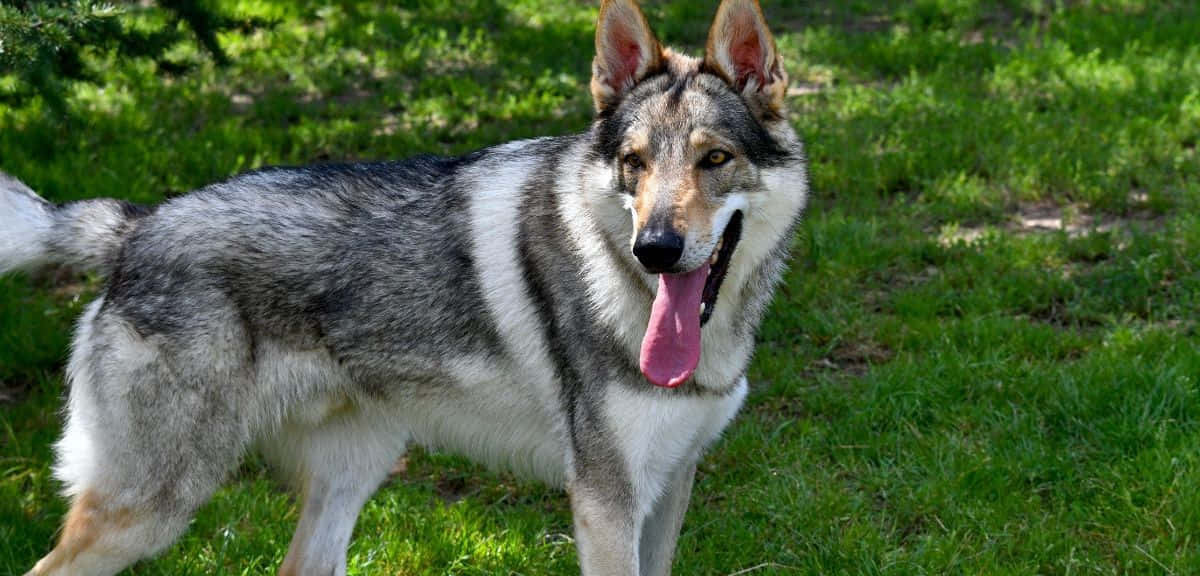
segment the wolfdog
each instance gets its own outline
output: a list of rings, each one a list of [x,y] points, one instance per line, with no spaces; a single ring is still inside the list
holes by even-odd
[[[278,574],[345,574],[346,552],[359,511],[412,442],[525,473],[567,489],[583,575],[669,575],[698,459],[741,407],[757,328],[782,272],[808,191],[802,143],[786,117],[787,76],[757,0],[723,0],[717,10],[702,59],[663,48],[634,0],[604,0],[599,13],[591,84],[596,116],[585,134],[512,142],[454,158],[422,156],[403,161],[256,170],[147,208],[104,198],[54,206],[11,177],[0,180],[0,272],[57,261],[101,272],[104,287],[79,320],[67,369],[69,390],[64,433],[56,445],[56,473],[72,503],[57,544],[30,572],[36,575],[111,575],[168,547],[246,453],[254,449],[299,491],[300,521]]]

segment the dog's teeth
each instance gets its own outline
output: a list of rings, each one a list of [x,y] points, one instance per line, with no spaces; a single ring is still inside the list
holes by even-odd
[[[700,305],[700,313],[702,316],[705,312],[707,308],[707,303],[702,302]]]

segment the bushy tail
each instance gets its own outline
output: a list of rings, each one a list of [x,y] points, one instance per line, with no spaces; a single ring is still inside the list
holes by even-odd
[[[19,269],[25,269],[49,263],[67,264],[84,270],[105,271],[113,260],[131,223],[142,212],[138,207],[119,201],[106,199],[82,201],[57,206],[46,201],[21,182],[0,171],[0,274]]]

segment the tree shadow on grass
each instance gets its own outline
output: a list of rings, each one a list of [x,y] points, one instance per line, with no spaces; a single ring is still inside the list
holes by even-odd
[[[68,118],[43,112],[35,106],[11,111],[0,139],[6,168],[55,200],[114,195],[148,203],[260,165],[405,157],[417,153],[457,154],[509,139],[583,131],[591,115],[586,89],[591,57],[591,29],[583,25],[530,27],[495,2],[476,1],[463,8],[454,3],[403,3],[399,5],[351,5],[351,9],[301,7],[301,24],[245,35],[229,48],[235,64],[226,69],[206,68],[191,76],[169,80],[141,70],[113,67],[105,91],[85,91],[72,101]]]

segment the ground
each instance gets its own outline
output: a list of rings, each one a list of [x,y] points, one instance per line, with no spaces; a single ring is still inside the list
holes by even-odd
[[[678,574],[1189,574],[1200,570],[1200,167],[1200,7],[1186,1],[925,0],[898,2],[764,1],[792,77],[790,104],[796,126],[808,142],[814,197],[795,245],[792,267],[761,332],[748,405],[702,465],[679,549]],[[227,13],[275,21],[273,28],[232,31],[219,38],[234,63],[219,69],[192,45],[173,48],[184,74],[96,53],[99,83],[73,87],[63,113],[37,101],[0,107],[0,166],[57,202],[106,195],[150,203],[247,169],[269,164],[401,157],[419,152],[458,153],[510,139],[583,130],[587,127],[593,3],[555,0],[432,0],[377,3],[225,0],[217,4]],[[350,552],[351,574],[577,574],[566,498],[530,482],[483,471],[457,458],[417,452],[365,509]],[[51,547],[64,506],[50,473],[51,445],[61,426],[62,371],[71,324],[98,287],[98,279],[59,271],[0,280],[0,573],[20,573]],[[133,568],[132,574],[268,574],[282,559],[297,513],[295,504],[252,458],[166,555]],[[664,42],[694,50],[701,45],[715,2],[647,2],[648,17]],[[157,16],[140,3],[131,18],[150,25]]]

